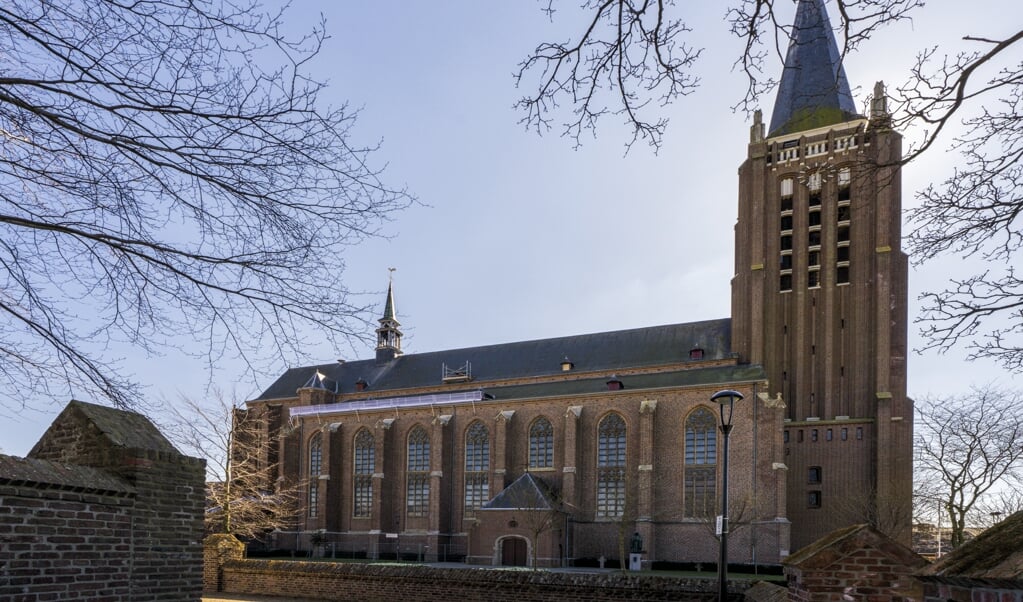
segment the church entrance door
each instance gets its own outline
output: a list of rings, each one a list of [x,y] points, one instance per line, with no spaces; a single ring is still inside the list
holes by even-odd
[[[517,537],[508,537],[503,540],[502,545],[502,566],[527,566],[527,546],[525,540]]]

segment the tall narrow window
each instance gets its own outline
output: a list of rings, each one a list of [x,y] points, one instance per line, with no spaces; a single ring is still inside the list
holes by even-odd
[[[481,507],[489,498],[489,457],[490,453],[489,436],[486,426],[481,421],[474,421],[466,432],[465,443],[465,485],[464,496],[465,512],[470,513]]]
[[[625,507],[626,428],[625,422],[619,414],[611,413],[601,420],[598,427],[597,517],[619,517],[624,513]]]
[[[372,476],[375,470],[375,443],[374,438],[367,429],[361,429],[356,435],[354,441],[353,508],[353,516],[357,518],[366,518],[371,517],[373,500]]]
[[[430,442],[426,430],[420,426],[416,426],[409,434],[407,444],[407,466],[406,477],[407,481],[406,496],[406,508],[408,517],[422,517],[427,515],[429,506],[430,478],[429,474],[430,464]]]
[[[714,515],[716,505],[716,476],[717,472],[716,455],[716,430],[717,422],[714,414],[706,408],[700,407],[690,413],[685,422],[685,450],[683,508],[685,516],[700,518]]]
[[[552,425],[548,419],[544,417],[538,417],[531,425],[529,431],[529,468],[533,469],[553,467],[553,430]]]
[[[318,432],[310,439],[309,448],[309,488],[308,515],[316,518],[318,510],[318,479],[321,473],[322,463],[322,435]]]

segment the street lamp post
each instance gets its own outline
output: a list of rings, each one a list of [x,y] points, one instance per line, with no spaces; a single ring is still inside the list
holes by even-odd
[[[728,513],[728,451],[729,435],[731,431],[733,411],[735,401],[743,400],[743,395],[733,390],[723,390],[716,393],[711,397],[711,401],[718,403],[721,422],[719,428],[723,436],[722,473],[722,501],[720,519],[720,550],[718,566],[718,601],[723,602],[727,599],[727,538],[729,530]]]

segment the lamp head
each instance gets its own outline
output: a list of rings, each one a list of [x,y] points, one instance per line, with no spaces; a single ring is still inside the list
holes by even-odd
[[[722,428],[731,426],[734,404],[734,402],[742,400],[745,397],[740,393],[734,390],[724,390],[716,392],[711,398],[711,401],[718,403]]]

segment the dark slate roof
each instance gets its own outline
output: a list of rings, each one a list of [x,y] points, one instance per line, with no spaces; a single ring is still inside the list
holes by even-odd
[[[829,21],[823,0],[799,0],[794,24],[769,130],[769,136],[776,136],[844,122],[860,117],[857,112],[844,71],[834,34]]]
[[[119,447],[177,453],[175,448],[145,416],[137,413],[79,401],[73,399],[62,413],[80,412],[106,436],[110,442]]]
[[[86,492],[111,492],[121,494],[133,493],[134,489],[130,484],[114,476],[95,468],[84,466],[72,465],[32,458],[20,458],[0,454],[0,484],[20,486],[42,486],[49,489],[61,489]]]
[[[556,508],[558,504],[554,496],[546,484],[527,471],[491,500],[483,504],[482,509],[489,510],[514,510],[518,509],[543,510],[551,510]]]
[[[382,363],[372,359],[289,369],[255,400],[294,398],[297,391],[318,371],[338,384],[341,393],[354,393],[356,380],[362,379],[368,382],[368,392],[380,392],[383,397],[388,392],[442,384],[442,366],[452,369],[471,363],[471,388],[485,387],[488,382],[525,377],[561,374],[561,362],[567,357],[574,365],[575,371],[604,373],[608,376],[620,370],[661,365],[688,360],[690,349],[703,348],[705,360],[730,358],[731,324],[729,319],[714,320],[484,346],[404,355]],[[621,377],[626,387],[630,387],[630,377]]]
[[[381,321],[387,320],[396,321],[396,313],[393,292],[393,285],[389,283],[383,314]]]
[[[1023,512],[1016,512],[1001,522],[984,531],[952,552],[942,557],[919,573],[921,576],[933,577],[943,581],[952,579],[979,580],[990,582],[1009,580],[1016,582],[1016,587],[1023,579]]]
[[[760,365],[731,365],[697,369],[679,370],[646,374],[618,376],[615,380],[620,380],[624,389],[651,389],[667,387],[692,386],[719,383],[751,382],[766,379],[766,374]],[[496,399],[523,399],[592,393],[596,391],[606,390],[607,377],[585,379],[569,380],[520,385],[483,388],[486,394]]]

